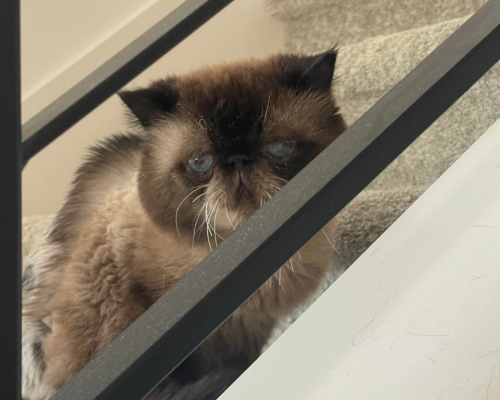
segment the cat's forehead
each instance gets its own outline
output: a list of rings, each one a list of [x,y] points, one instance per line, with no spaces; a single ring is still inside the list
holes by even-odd
[[[146,97],[145,101],[130,101],[126,103],[139,115],[145,108],[148,112],[151,104],[155,106],[151,112],[139,116],[143,124],[151,126],[157,121],[164,121],[169,124],[172,119],[180,122],[185,128],[177,131],[184,140],[196,140],[199,145],[213,143],[223,147],[249,141],[255,144],[263,139],[268,141],[276,139],[291,140],[303,139],[316,140],[336,122],[331,119],[336,112],[329,88],[334,66],[329,62],[325,71],[319,67],[327,62],[326,55],[309,58],[278,55],[261,60],[253,59],[204,67],[184,75],[175,76],[156,82],[147,90],[134,97]],[[167,126],[162,124],[162,129]]]
[[[279,74],[276,66],[269,62],[265,63],[261,62],[256,65],[247,63],[212,66],[178,78],[176,82],[176,90],[178,91],[180,100],[196,111],[198,115],[215,120],[226,120],[230,123],[243,118],[254,118],[259,117],[266,102],[270,95],[280,89],[280,83]]]
[[[176,79],[178,90],[185,96],[189,96],[190,92],[196,95],[218,91],[225,96],[229,95],[236,90],[247,93],[254,92],[261,92],[262,90],[279,84],[283,74],[282,68],[275,57],[262,60],[249,59],[236,62],[208,65],[186,74],[177,76]]]
[[[210,141],[220,145],[229,145],[239,141],[255,140],[261,134],[266,115],[267,108],[272,97],[276,97],[281,89],[277,71],[268,64],[260,63],[257,69],[255,64],[245,64],[209,67],[190,75],[182,77],[175,83],[179,96],[182,112],[187,112],[190,117],[197,119]]]

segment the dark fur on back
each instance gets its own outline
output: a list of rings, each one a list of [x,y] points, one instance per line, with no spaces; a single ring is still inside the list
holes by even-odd
[[[241,374],[241,370],[221,368],[208,374],[197,381],[186,385],[180,385],[170,381],[165,387],[156,389],[143,400],[216,400]]]

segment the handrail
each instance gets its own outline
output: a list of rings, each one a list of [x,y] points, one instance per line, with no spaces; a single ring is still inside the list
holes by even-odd
[[[303,170],[203,261],[182,279],[54,396],[53,400],[102,400],[107,399],[138,400],[181,362],[296,252],[379,174],[464,93],[500,59],[500,0],[491,0],[472,17]],[[124,60],[121,71],[101,81],[96,92],[89,90],[74,103],[61,111],[59,102],[66,96],[73,98],[69,92],[54,103],[52,112],[62,111],[47,118],[31,132],[39,132],[25,143],[25,157],[38,150],[99,104],[132,77],[129,64]],[[163,44],[168,50],[178,43],[179,35],[174,35]],[[136,57],[128,61],[134,63],[141,59],[144,51],[138,44]],[[211,1],[192,0],[195,4],[207,3]],[[221,7],[222,1],[212,1]],[[30,145],[29,140],[41,142]],[[46,117],[40,115],[38,121]]]

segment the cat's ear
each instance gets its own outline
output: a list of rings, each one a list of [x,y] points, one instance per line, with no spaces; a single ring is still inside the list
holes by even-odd
[[[132,113],[143,126],[150,126],[156,121],[162,118],[165,114],[172,113],[175,109],[178,99],[178,95],[175,90],[169,87],[161,88],[162,89],[151,88],[132,90],[126,90],[118,92],[119,96]]]
[[[336,48],[332,49],[320,54],[305,57],[295,56],[284,56],[282,60],[284,71],[283,81],[285,86],[299,92],[311,90],[314,91],[325,92],[330,91],[332,81],[338,52]]]

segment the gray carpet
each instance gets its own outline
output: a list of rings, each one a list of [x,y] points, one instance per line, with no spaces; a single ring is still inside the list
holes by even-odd
[[[487,0],[333,0],[267,0],[267,6],[270,13],[276,18],[286,23],[287,31],[287,50],[296,51],[314,52],[322,49],[327,45],[337,44],[342,45],[363,41],[370,37],[381,36],[430,25],[472,14],[484,4]]]

